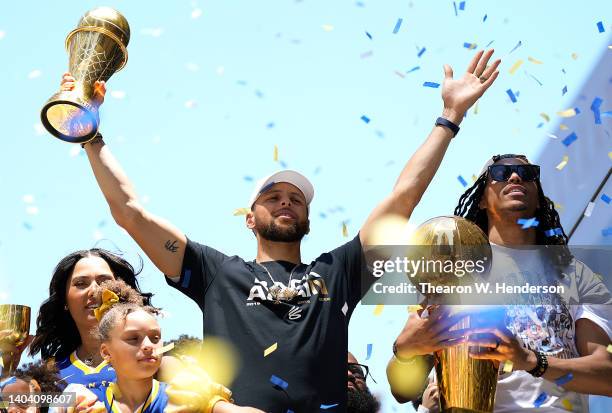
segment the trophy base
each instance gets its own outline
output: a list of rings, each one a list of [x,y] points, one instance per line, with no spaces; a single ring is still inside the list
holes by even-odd
[[[80,93],[73,91],[62,91],[53,95],[42,108],[41,113],[41,121],[46,130],[55,137],[61,140],[72,143],[84,143],[89,141],[95,137],[97,133],[99,125],[99,119],[98,108],[87,99]]]

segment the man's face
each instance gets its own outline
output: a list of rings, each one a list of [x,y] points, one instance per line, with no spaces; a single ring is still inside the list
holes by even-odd
[[[288,183],[276,183],[263,193],[259,197],[253,206],[252,210],[247,216],[247,227],[254,230],[264,239],[277,242],[296,242],[301,240],[309,231],[308,211],[305,197],[301,191],[293,185]]]
[[[349,364],[347,375],[347,411],[350,413],[374,413],[378,411],[380,404],[376,398],[371,393],[366,384],[364,374],[362,367],[351,365],[351,363],[359,364],[357,360],[349,351],[347,360]]]
[[[483,196],[480,203],[480,207],[487,209],[490,215],[502,217],[508,214],[515,215],[522,217],[533,217],[538,206],[538,189],[535,181],[525,181],[515,172],[513,172],[507,181],[494,181],[489,175]],[[498,161],[493,165],[514,165],[529,164],[527,161],[519,158],[509,158]]]

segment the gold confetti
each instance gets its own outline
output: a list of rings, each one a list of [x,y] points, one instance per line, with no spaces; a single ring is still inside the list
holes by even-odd
[[[608,155],[611,160],[612,160],[612,152],[609,152]]]
[[[563,399],[562,402],[562,404],[566,410],[573,411],[573,407],[572,403],[568,400],[567,399]]]
[[[278,162],[278,147],[276,144],[274,147],[273,156],[273,160],[274,162]]]
[[[472,112],[476,115],[478,114],[479,108],[479,102],[478,100],[474,106],[474,111]]]
[[[578,58],[578,54],[574,52],[574,53],[571,54],[572,59],[577,60]]]
[[[472,178],[473,183],[475,183],[477,179],[476,174],[475,176],[473,173]]]
[[[266,357],[270,354],[277,350],[278,344],[277,346],[277,342],[275,342],[275,343],[266,349],[264,351],[264,357]]]
[[[607,352],[612,353],[612,344],[609,344],[607,347]]]
[[[514,74],[518,68],[525,62],[521,59],[518,59],[510,69],[509,72],[510,74]]]
[[[543,64],[543,62],[532,57],[528,57],[528,61],[533,63],[536,64]]]
[[[550,116],[545,113],[540,113],[540,116],[544,119],[545,119],[546,122],[549,122],[550,120]]]
[[[343,237],[348,237],[348,230],[347,226],[345,222],[343,222],[342,225],[342,233]]]
[[[504,362],[503,370],[505,373],[509,373],[512,372],[513,368],[513,363],[510,361],[508,360]]]
[[[334,30],[334,26],[329,24],[326,24],[322,25],[323,30],[326,32],[330,32]]]
[[[374,307],[373,315],[376,316],[380,316],[384,308],[384,304],[377,304],[375,308]]]
[[[559,127],[560,130],[567,130],[569,129],[567,125],[563,124],[560,124]]]
[[[175,344],[172,342],[167,345],[160,348],[155,351],[154,352],[154,356],[158,356],[170,351],[174,348]]]
[[[554,203],[554,208],[558,211],[560,212],[564,210],[564,206],[562,204]]]
[[[250,211],[250,209],[246,208],[239,208],[235,210],[234,210],[233,214],[234,216],[247,215]]]
[[[556,167],[556,169],[560,171],[567,165],[569,158],[567,155],[564,155],[562,160]]]
[[[558,115],[564,118],[567,118],[576,116],[576,112],[574,108],[570,108],[562,111],[557,112],[557,116]]]
[[[407,308],[408,313],[415,313],[422,309],[422,306],[420,305],[409,305]]]

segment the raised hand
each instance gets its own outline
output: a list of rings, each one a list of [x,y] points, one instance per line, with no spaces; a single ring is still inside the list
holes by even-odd
[[[470,357],[477,359],[485,359],[492,360],[496,362],[511,361],[513,365],[513,370],[530,370],[536,367],[537,361],[533,352],[523,347],[512,333],[504,327],[491,327],[489,328],[480,328],[472,330],[469,338],[467,342],[470,346],[479,346],[485,348],[478,351],[470,351]]]
[[[100,106],[104,101],[106,90],[106,86],[104,81],[96,81],[94,84],[94,91],[93,100],[96,105]],[[65,72],[62,77],[61,85],[60,86],[60,90],[65,91],[70,91],[74,89],[75,85],[75,79],[69,72]]]
[[[459,123],[467,111],[485,92],[493,83],[499,74],[498,67],[501,62],[500,58],[496,60],[488,67],[488,63],[494,52],[493,48],[485,52],[483,51],[478,52],[472,59],[466,71],[463,76],[457,79],[453,79],[453,69],[448,65],[444,66],[445,77],[442,88],[442,97],[444,104],[444,115],[450,120],[456,123]]]

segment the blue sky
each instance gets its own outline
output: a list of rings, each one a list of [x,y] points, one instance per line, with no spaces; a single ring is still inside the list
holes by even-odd
[[[300,170],[312,179],[316,194],[311,210],[312,231],[302,246],[305,261],[346,241],[341,230],[344,221],[352,237],[376,204],[389,192],[404,163],[429,132],[441,109],[440,89],[422,87],[423,82],[442,82],[442,64],[450,63],[458,77],[474,52],[463,44],[491,45],[503,60],[499,79],[478,104],[478,113],[469,112],[434,181],[412,217],[413,224],[450,212],[464,189],[457,177],[470,181],[492,153],[521,152],[534,158],[549,139],[547,133],[560,134],[558,111],[567,109],[602,53],[609,53],[612,10],[608,2],[504,1],[469,1],[456,14],[452,1],[197,1],[108,1],[104,3],[124,13],[131,26],[128,65],[108,81],[109,94],[101,111],[101,129],[109,146],[125,168],[147,209],[172,221],[191,238],[250,260],[255,254],[255,242],[242,217],[233,217],[234,209],[245,206],[254,180],[284,166]],[[22,303],[37,308],[45,296],[51,271],[59,259],[72,250],[97,246],[122,250],[132,262],[143,256],[142,287],[157,294],[154,302],[170,313],[162,323],[166,337],[201,333],[200,317],[182,317],[198,310],[188,299],[167,287],[160,274],[127,235],[115,225],[80,148],[55,140],[40,128],[39,109],[57,88],[68,61],[63,40],[84,12],[100,4],[92,1],[3,2],[0,8],[0,53],[4,56],[0,88],[2,95],[0,115],[0,185],[3,191],[0,219],[0,302]],[[393,338],[403,324],[406,308],[386,308],[380,317],[371,316],[372,306],[356,311],[350,329],[350,347],[359,359],[365,358],[372,329],[377,328],[390,346],[373,349],[371,361],[380,392],[385,390],[384,368]],[[524,62],[512,75],[509,70],[519,59]],[[511,102],[505,90],[512,89],[518,102]],[[282,164],[272,159],[275,144]],[[401,17],[399,31],[392,33]],[[550,115],[548,123],[539,113]],[[605,32],[597,30],[601,20]]]

